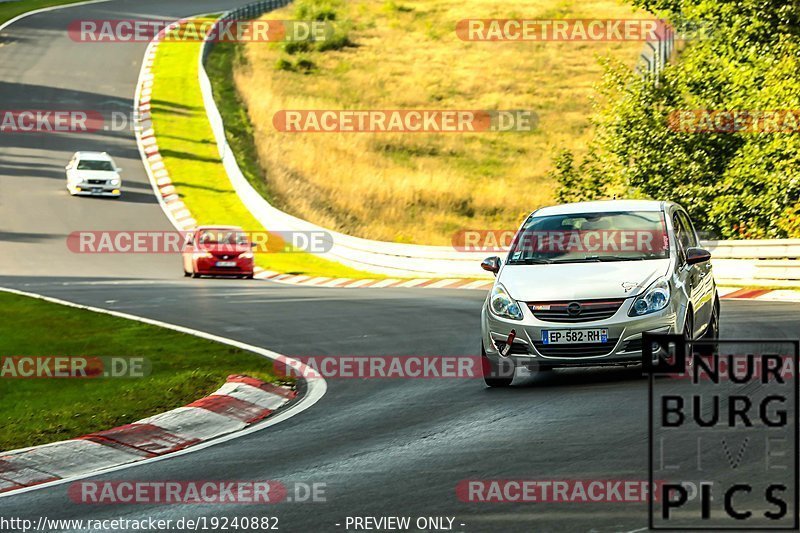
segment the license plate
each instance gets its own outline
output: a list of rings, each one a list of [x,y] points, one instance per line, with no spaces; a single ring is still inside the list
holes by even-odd
[[[215,263],[217,267],[234,267],[238,264],[234,261],[219,261]]]
[[[608,329],[581,329],[579,330],[541,330],[542,344],[566,344],[589,343],[608,343]]]
[[[96,188],[92,188],[92,194],[100,194],[104,191],[103,190],[101,187],[94,187]]]

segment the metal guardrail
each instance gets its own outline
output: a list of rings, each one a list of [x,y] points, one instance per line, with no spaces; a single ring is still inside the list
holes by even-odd
[[[285,6],[289,4],[292,0],[261,0],[224,13],[217,21],[218,24],[243,20],[250,20],[255,19],[268,12]],[[216,43],[207,40],[202,51],[202,57],[204,63]]]
[[[746,282],[753,285],[791,285],[800,286],[800,239],[787,239],[783,240],[747,240],[707,241],[703,243],[712,253],[715,275],[719,282],[732,281],[738,283]]]
[[[715,257],[726,259],[800,259],[800,239],[779,239],[773,240],[759,239],[747,240],[704,241],[704,245],[710,250]]]
[[[675,34],[668,24],[664,24],[664,37],[653,41],[649,41],[645,43],[644,49],[641,54],[636,69],[641,76],[652,76],[657,82],[657,76],[666,66],[675,49]]]
[[[480,269],[479,262],[487,255],[497,255],[484,252],[463,252],[447,246],[430,246],[392,243],[359,238],[327,230],[316,225],[283,212],[268,203],[245,178],[227,142],[224,124],[214,98],[211,83],[203,65],[214,45],[213,41],[205,41],[200,59],[199,80],[207,114],[218,145],[218,149],[228,176],[243,203],[263,226],[278,231],[324,231],[331,235],[334,243],[330,251],[321,255],[349,266],[390,275],[409,276],[486,277],[486,273]],[[711,250],[718,280],[740,283],[771,284],[800,284],[800,239],[785,240],[756,240],[704,241],[703,245]],[[256,18],[269,11],[287,5],[290,0],[263,0],[226,13],[219,19],[218,23]],[[648,72],[659,72],[666,64],[674,48],[674,34],[649,48],[653,53],[653,59],[647,63]]]

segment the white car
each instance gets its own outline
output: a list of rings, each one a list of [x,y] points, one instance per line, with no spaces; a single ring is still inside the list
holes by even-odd
[[[496,281],[484,304],[482,312],[482,349],[485,384],[494,387],[505,387],[511,385],[514,367],[525,366],[532,370],[582,366],[628,365],[642,363],[643,332],[682,334],[691,339],[718,338],[720,304],[712,269],[710,253],[702,248],[688,213],[676,203],[639,200],[618,200],[577,203],[542,208],[531,214],[519,229],[504,264],[499,257],[486,258],[482,267],[496,274]]]
[[[117,166],[111,156],[105,152],[76,152],[66,167],[67,189],[71,195],[103,196],[120,197],[122,184],[120,174],[122,169]]]

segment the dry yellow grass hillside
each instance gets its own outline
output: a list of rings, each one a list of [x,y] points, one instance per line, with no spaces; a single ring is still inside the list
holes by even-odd
[[[592,133],[590,121],[593,86],[603,75],[597,55],[612,56],[633,66],[643,45],[638,42],[466,42],[454,33],[457,21],[467,18],[638,18],[630,6],[611,0],[518,0],[322,1],[304,0],[263,17],[276,20],[301,19],[324,9],[353,45],[325,51],[314,50],[289,53],[284,45],[259,43],[244,44],[234,67],[234,82],[252,123],[255,145],[271,201],[292,214],[336,230],[373,239],[430,244],[448,244],[454,232],[464,228],[515,228],[526,213],[553,200],[555,184],[546,177],[555,152],[562,147],[581,152]],[[282,133],[273,128],[273,115],[284,109],[530,109],[539,115],[539,125],[533,132],[453,134],[413,133]]]

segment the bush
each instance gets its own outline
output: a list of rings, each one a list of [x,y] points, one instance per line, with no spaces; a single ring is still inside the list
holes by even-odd
[[[669,112],[681,110],[743,110],[766,111],[800,109],[800,80],[796,74],[800,68],[800,7],[775,0],[745,0],[735,4],[722,0],[634,0],[639,7],[669,9],[712,26],[712,39],[689,42],[676,63],[665,68],[657,81],[641,79],[626,66],[607,64],[602,93],[607,104],[597,109],[597,132],[586,159],[577,166],[570,153],[557,156],[555,176],[563,187],[558,196],[565,201],[620,195],[679,201],[689,211],[702,229],[729,238],[779,238],[798,234],[797,216],[800,199],[800,133],[679,133],[668,128]]]
[[[340,17],[339,12],[344,6],[340,0],[326,0],[322,1],[306,0],[299,0],[295,5],[293,16],[295,20],[325,22],[330,25],[324,39],[315,40],[314,36],[295,40],[282,41],[281,46],[284,52],[290,55],[315,51],[322,52],[333,50],[338,50],[354,45],[350,38],[351,21]]]

